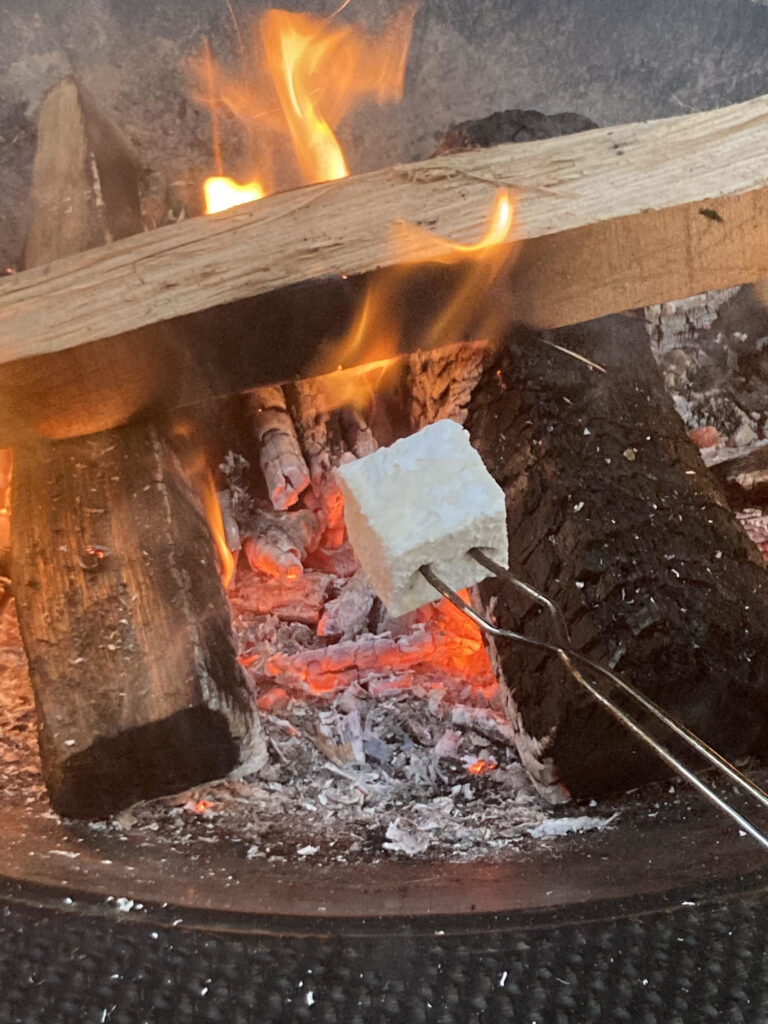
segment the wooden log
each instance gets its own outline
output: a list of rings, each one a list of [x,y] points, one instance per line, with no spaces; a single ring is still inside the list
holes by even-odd
[[[561,605],[576,647],[613,668],[729,757],[768,753],[768,578],[759,553],[733,518],[719,484],[703,464],[665,390],[640,318],[613,316],[552,333],[547,338],[606,367],[603,374],[532,337],[503,350],[484,373],[470,403],[466,425],[484,461],[506,492],[511,566]],[[510,719],[517,729],[520,754],[543,790],[552,794],[560,784],[579,797],[602,796],[666,775],[667,769],[576,684],[552,658],[500,640],[496,651]],[[479,589],[497,624],[535,636],[552,635],[543,614],[490,581]]]
[[[50,93],[40,113],[39,134],[46,144],[37,149],[31,192],[32,217],[25,249],[26,266],[37,267],[55,256],[63,257],[103,246],[107,241],[122,238],[135,231],[140,216],[138,194],[139,165],[119,132],[103,117],[88,95],[78,88],[73,78],[66,78]],[[28,359],[4,369],[0,386],[4,420],[9,426],[8,434],[18,440],[24,437],[26,425],[47,438],[93,432],[123,422],[158,397],[165,375],[164,364],[172,358],[163,338],[141,337],[128,333],[107,346],[93,347]]]
[[[336,365],[330,352],[327,367],[318,366],[318,344],[343,334],[345,304],[358,298],[359,289],[339,284],[323,315],[324,301],[292,286],[343,275],[358,276],[400,262],[429,259],[435,251],[424,232],[397,249],[390,242],[392,222],[406,220],[460,243],[480,238],[496,189],[510,187],[519,196],[516,237],[522,245],[511,273],[512,316],[537,327],[557,327],[616,311],[768,277],[768,192],[764,154],[768,148],[768,96],[730,107],[658,121],[600,129],[570,136],[453,154],[278,195],[211,217],[172,225],[0,281],[0,363],[89,344],[111,348],[121,335],[167,320],[181,359],[192,351],[200,373],[180,381],[170,401],[186,401],[202,385],[221,393],[286,380]],[[441,305],[451,274],[427,275],[419,299],[426,310]],[[199,342],[202,323],[215,326],[219,345]],[[131,373],[112,383],[118,393],[131,388]],[[146,402],[144,382],[133,396],[134,403]],[[25,409],[26,422],[35,422],[32,402]],[[418,334],[402,346],[418,347]],[[254,323],[268,326],[254,337]],[[134,374],[144,373],[139,359]]]
[[[102,817],[140,799],[162,795],[225,774],[246,757],[258,757],[263,747],[233,643],[227,603],[218,574],[212,540],[200,505],[167,438],[151,423],[135,422],[116,430],[56,442],[38,441],[15,450],[12,496],[12,571],[18,616],[35,694],[43,772],[53,808],[72,817]],[[33,187],[34,206],[27,257],[37,261],[106,239],[113,212],[127,211],[120,230],[140,230],[135,177],[131,161],[120,161],[112,133],[95,132],[93,111],[69,79],[50,92],[42,109]],[[113,159],[121,187],[109,191],[98,170]]]
[[[257,389],[249,395],[252,427],[259,444],[260,463],[270,499],[277,510],[284,510],[297,503],[301,494],[310,483],[309,472],[298,442],[293,423],[287,409],[285,396],[281,386],[274,385]]]

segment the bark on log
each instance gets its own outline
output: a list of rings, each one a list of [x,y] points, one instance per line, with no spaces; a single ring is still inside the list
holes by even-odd
[[[590,358],[608,370],[602,374],[532,338],[503,349],[484,374],[473,395],[466,422],[474,444],[507,496],[511,565],[563,608],[576,647],[614,668],[729,757],[768,753],[768,577],[759,554],[734,520],[721,489],[686,436],[654,362],[641,320],[624,314],[553,332],[548,339]],[[664,775],[668,770],[570,679],[554,659],[501,640],[497,653],[509,712],[525,762],[544,790],[561,782],[576,796],[602,796]],[[491,581],[479,589],[497,624],[542,637],[549,632],[541,614]]]
[[[208,218],[200,218],[113,243],[95,255],[78,255],[0,282],[0,363],[89,344],[102,356],[125,333],[170,320],[181,351],[193,351],[208,385],[219,395],[335,368],[337,361],[329,351],[327,365],[318,366],[318,341],[342,337],[350,304],[359,297],[351,282],[335,283],[331,300],[292,286],[343,275],[365,275],[381,267],[428,258],[435,253],[428,231],[468,244],[481,237],[495,192],[501,185],[518,192],[517,238],[524,243],[511,274],[512,316],[539,327],[554,327],[617,311],[768,277],[768,193],[764,155],[768,146],[768,96],[730,107],[652,122],[599,129],[567,137],[454,154],[282,194]],[[438,310],[451,283],[451,274],[426,275],[419,292],[419,303]],[[133,374],[109,381],[119,395],[127,389],[139,405],[145,403],[146,367],[136,359]],[[398,251],[391,243],[391,224],[406,219],[426,229]],[[179,395],[168,395],[169,401],[190,400],[200,382],[179,379]],[[200,346],[201,325],[213,325],[219,344]],[[35,410],[30,398],[24,413],[33,422]],[[59,414],[64,423],[69,405],[62,400]]]
[[[15,451],[12,497],[12,570],[19,621],[35,693],[44,778],[55,810],[70,817],[102,817],[139,799],[162,795],[227,773],[245,757],[259,757],[263,748],[242,671],[237,663],[227,603],[218,574],[212,540],[201,507],[167,439],[151,424],[137,422],[113,431],[56,442],[39,441]],[[134,167],[113,146],[113,135],[94,131],[94,115],[72,81],[64,81],[47,96],[42,112],[33,188],[34,206],[27,259],[38,261],[106,240],[113,211],[128,211],[120,230],[140,230]],[[120,188],[107,190],[99,169],[111,160],[119,163]]]

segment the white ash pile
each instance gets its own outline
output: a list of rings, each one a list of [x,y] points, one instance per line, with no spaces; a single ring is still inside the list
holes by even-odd
[[[755,487],[729,486],[747,471],[752,472],[755,459],[761,472],[768,463],[768,294],[763,284],[703,293],[681,301],[649,307],[645,310],[646,329],[670,395],[706,465],[716,467],[738,520],[768,562],[768,503],[762,490],[758,494]]]
[[[768,441],[768,324],[762,299],[753,288],[733,289],[705,293],[680,301],[649,307],[645,311],[646,328],[652,342],[652,347],[677,410],[708,465],[747,454]]]
[[[226,780],[158,801],[137,805],[113,820],[110,828],[195,850],[198,842],[235,843],[247,859],[278,863],[306,860],[316,864],[369,862],[390,857],[452,860],[503,859],[533,840],[551,840],[573,832],[606,828],[616,818],[595,812],[575,818],[558,815],[540,803],[511,746],[509,726],[498,711],[472,703],[472,688],[467,684],[458,692],[416,685],[398,692],[376,693],[354,683],[330,701],[315,697],[291,699],[281,714],[267,713],[262,717],[274,759],[269,769],[242,779]]]

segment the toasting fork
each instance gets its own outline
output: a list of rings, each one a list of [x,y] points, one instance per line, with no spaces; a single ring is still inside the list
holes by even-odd
[[[559,658],[572,677],[620,722],[647,745],[668,765],[721,811],[731,817],[740,828],[768,850],[768,836],[719,795],[695,769],[689,767],[661,741],[657,739],[596,684],[594,677],[606,681],[654,718],[657,722],[684,741],[688,747],[753,800],[768,810],[768,794],[698,736],[633,686],[622,679],[614,672],[573,648],[566,621],[559,607],[543,593],[494,561],[478,548],[469,550],[470,556],[491,573],[543,607],[548,614],[552,629],[552,641],[536,639],[517,632],[495,626],[464,600],[437,575],[429,564],[422,566],[420,572],[428,582],[481,629],[491,635],[545,651]]]

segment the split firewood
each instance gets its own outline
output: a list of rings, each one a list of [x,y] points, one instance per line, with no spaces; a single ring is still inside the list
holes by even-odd
[[[732,515],[725,496],[688,437],[668,395],[639,320],[616,316],[557,332],[547,339],[606,368],[604,374],[533,338],[501,351],[475,388],[466,423],[476,448],[506,493],[511,566],[562,607],[576,648],[614,669],[730,759],[768,751],[768,578],[760,555]],[[560,784],[577,797],[602,796],[666,775],[668,769],[571,680],[555,659],[501,639],[495,646],[495,660],[522,758],[542,790],[552,795]],[[548,618],[506,588],[489,581],[480,585],[482,600],[499,626],[551,640]]]
[[[728,756],[765,755],[768,745],[768,580],[761,559],[728,508],[724,494],[702,462],[668,396],[641,317],[618,315],[541,335],[531,332],[499,350],[483,367],[464,418],[473,443],[506,494],[510,565],[562,607],[576,647],[617,671]],[[507,641],[489,642],[520,755],[542,794],[556,801],[566,792],[583,797],[612,793],[665,775],[668,769],[574,683],[554,658]],[[498,626],[551,640],[548,617],[494,580],[479,585],[483,603]],[[438,404],[419,403],[429,414],[454,413],[449,390]],[[427,378],[443,379],[442,353],[433,354],[437,367]],[[481,121],[475,143],[488,139],[488,125]]]
[[[515,319],[546,329],[768,277],[768,192],[763,155],[768,147],[767,96],[728,107],[655,121],[597,129],[563,137],[439,155],[429,160],[286,192],[207,218],[198,218],[111,244],[96,257],[80,255],[0,282],[0,362],[100,341],[170,319],[187,340],[197,333],[192,316],[214,310],[208,319],[217,329],[218,344],[208,363],[210,386],[247,387],[295,379],[316,363],[318,338],[334,336],[333,325],[295,315],[309,304],[302,287],[312,281],[336,279],[343,294],[349,279],[395,264],[429,259],[435,251],[427,232],[471,244],[482,236],[496,189],[507,186],[518,195],[515,241],[524,243],[511,275]],[[245,346],[244,335],[254,322],[252,299],[269,294],[274,297],[262,309],[282,303],[282,315],[261,336],[270,342],[254,346],[261,379],[216,373],[222,366],[231,369]],[[406,220],[426,229],[398,252],[391,244],[391,225]],[[446,293],[430,284],[427,296],[439,308]]]
[[[17,611],[35,695],[43,775],[55,811],[71,817],[101,818],[138,800],[172,792],[224,774],[248,758],[256,765],[265,755],[246,680],[236,656],[227,602],[220,582],[211,535],[199,501],[169,439],[152,423],[137,421],[122,428],[59,441],[31,441],[15,450],[12,495],[12,569]],[[136,165],[70,79],[51,90],[41,111],[32,193],[32,218],[26,258],[33,263],[104,242],[115,229],[141,231]]]
[[[272,504],[277,510],[284,510],[294,505],[309,484],[309,471],[301,451],[291,417],[287,410],[286,401],[282,387],[276,385],[257,389],[249,395],[253,429],[260,446],[260,463]]]

